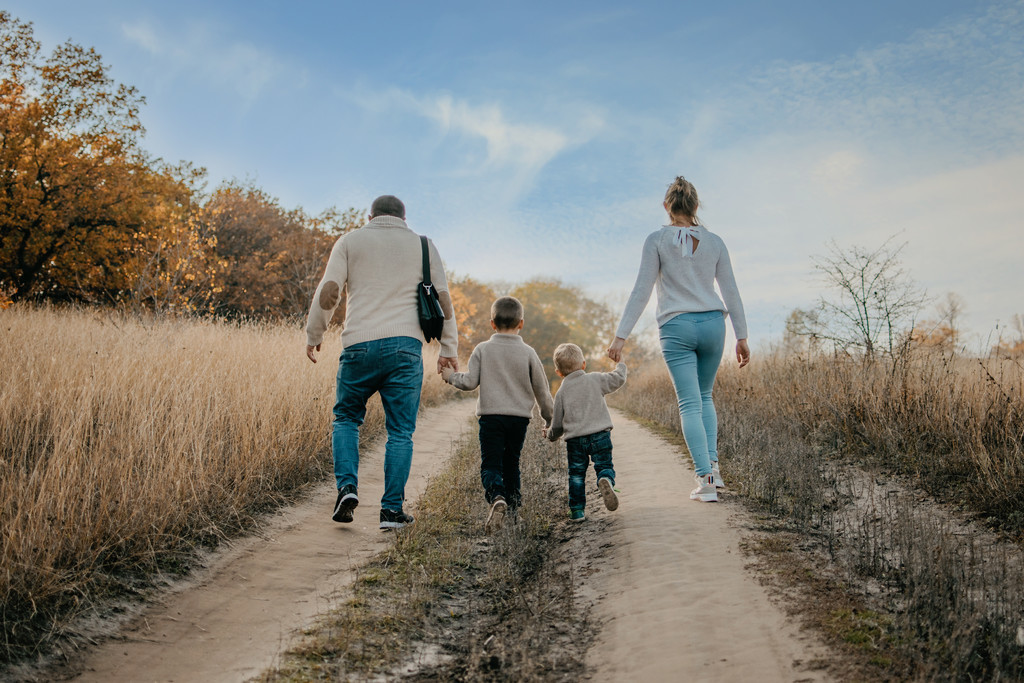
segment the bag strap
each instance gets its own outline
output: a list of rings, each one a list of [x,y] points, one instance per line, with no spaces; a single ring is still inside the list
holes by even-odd
[[[430,274],[430,267],[428,246],[427,241],[427,237],[421,234],[420,238],[422,250],[423,283],[429,287],[432,285]]]

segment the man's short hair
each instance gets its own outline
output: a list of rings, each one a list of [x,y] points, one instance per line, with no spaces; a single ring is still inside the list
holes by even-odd
[[[383,195],[376,198],[372,203],[370,213],[372,217],[385,216],[393,216],[404,220],[405,216],[405,208],[403,202],[393,195]]]
[[[568,375],[583,368],[585,358],[581,348],[575,344],[571,343],[562,343],[554,351],[553,358],[556,369],[564,376]]]
[[[494,301],[491,307],[491,318],[495,326],[499,330],[508,330],[516,328],[524,316],[524,308],[522,304],[518,299],[509,296],[501,297]]]

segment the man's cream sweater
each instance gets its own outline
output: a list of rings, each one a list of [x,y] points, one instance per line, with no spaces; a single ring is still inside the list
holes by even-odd
[[[422,255],[420,237],[408,227],[404,220],[390,216],[378,216],[365,225],[342,236],[333,247],[324,275],[315,292],[306,327],[308,345],[315,346],[321,343],[329,322],[342,297],[342,292],[347,289],[347,300],[342,340],[343,347],[387,337],[406,336],[426,341],[419,323],[417,286],[422,280]],[[457,326],[440,255],[432,242],[428,240],[431,280],[438,292],[445,317],[442,334],[440,355],[451,358],[457,356]]]
[[[487,341],[476,346],[469,360],[467,371],[463,373],[455,373],[446,378],[449,383],[462,390],[468,391],[480,387],[476,415],[498,415],[531,417],[534,401],[539,405],[541,416],[547,426],[551,422],[553,401],[548,380],[541,361],[533,348],[526,344],[517,333],[496,333]]]

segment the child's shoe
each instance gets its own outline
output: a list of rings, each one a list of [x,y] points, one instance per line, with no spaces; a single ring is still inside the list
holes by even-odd
[[[716,488],[721,489],[727,488],[726,487],[721,477],[718,460],[712,463],[712,474],[714,478]]]
[[[616,510],[619,504],[617,496],[614,490],[612,481],[607,477],[602,477],[598,479],[598,487],[602,495],[604,504],[607,510],[612,511]]]
[[[490,533],[502,527],[508,506],[503,496],[496,496],[491,504],[485,526],[485,532]]]
[[[695,476],[695,479],[698,484],[697,488],[693,489],[690,494],[690,499],[702,502],[718,502],[717,488],[715,482],[714,475],[710,473],[703,476]]]
[[[569,515],[570,521],[577,522],[583,522],[586,518],[584,509],[571,509]]]

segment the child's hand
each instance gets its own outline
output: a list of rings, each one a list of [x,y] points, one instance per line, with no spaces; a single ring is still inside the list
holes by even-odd
[[[449,382],[451,377],[455,373],[454,369],[449,366],[444,366],[441,370],[442,377],[445,382]]]

